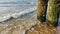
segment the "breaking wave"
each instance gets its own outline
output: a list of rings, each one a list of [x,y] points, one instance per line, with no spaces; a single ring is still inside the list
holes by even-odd
[[[17,10],[18,13],[16,13],[10,14],[6,16],[0,17],[0,22],[7,21],[11,19],[17,18],[21,18],[28,15],[29,14],[34,13],[36,11],[36,7],[32,8],[30,8],[23,11],[18,12]]]

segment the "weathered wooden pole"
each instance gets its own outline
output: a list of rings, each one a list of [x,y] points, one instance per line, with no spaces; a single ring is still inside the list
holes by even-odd
[[[41,20],[41,23],[36,25],[26,32],[28,34],[56,34],[57,32],[55,31],[57,31],[55,26],[57,25],[58,17],[59,17],[60,5],[60,0],[49,0],[48,15],[48,24],[49,24],[48,26],[45,20],[46,20],[46,14],[47,8],[48,0],[38,0],[38,1],[37,5],[38,3],[37,8],[37,17],[40,22]]]
[[[38,0],[37,5],[37,19],[42,22],[46,20],[46,14],[48,2],[48,0]]]
[[[58,17],[59,17],[60,5],[60,0],[49,0],[49,4],[48,11],[48,22],[53,26],[57,26]]]

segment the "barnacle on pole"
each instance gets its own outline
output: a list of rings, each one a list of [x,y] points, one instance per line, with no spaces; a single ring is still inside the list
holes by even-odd
[[[60,0],[49,0],[49,4],[48,13],[48,22],[54,26],[58,25],[57,24],[59,13],[60,6],[59,8],[60,4]]]
[[[47,9],[48,0],[38,0],[37,7],[37,19],[40,21],[45,21],[46,17],[46,13]]]

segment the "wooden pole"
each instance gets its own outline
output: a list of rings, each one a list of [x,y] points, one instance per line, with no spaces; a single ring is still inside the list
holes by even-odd
[[[46,14],[47,8],[48,0],[38,0],[38,4],[37,7],[38,5],[37,10],[37,17],[40,22],[41,20],[41,23],[40,24],[36,24],[34,27],[30,28],[31,29],[27,31],[26,34],[57,34],[56,30],[57,32],[56,27],[53,27],[57,25],[56,23],[57,23],[59,15],[60,7],[60,0],[49,0],[48,15],[48,22],[49,20],[48,24],[50,25],[47,25],[45,21],[46,19]]]
[[[46,14],[47,8],[48,0],[38,0],[37,5],[37,19],[42,22],[44,22],[46,19]]]
[[[60,7],[60,0],[49,0],[49,5],[48,9],[49,7],[48,12],[48,22],[54,26],[57,26],[58,16],[59,18],[59,13],[58,13],[60,10],[59,5]]]

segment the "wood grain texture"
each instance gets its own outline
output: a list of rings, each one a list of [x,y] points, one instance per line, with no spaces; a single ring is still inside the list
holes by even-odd
[[[59,11],[60,8],[59,6],[60,4],[60,0],[49,0],[49,4],[48,13],[48,22],[54,26],[58,26],[57,25],[59,14],[60,9]]]
[[[38,0],[37,5],[37,19],[41,21],[45,21],[46,17],[46,13],[47,9],[48,0]]]

